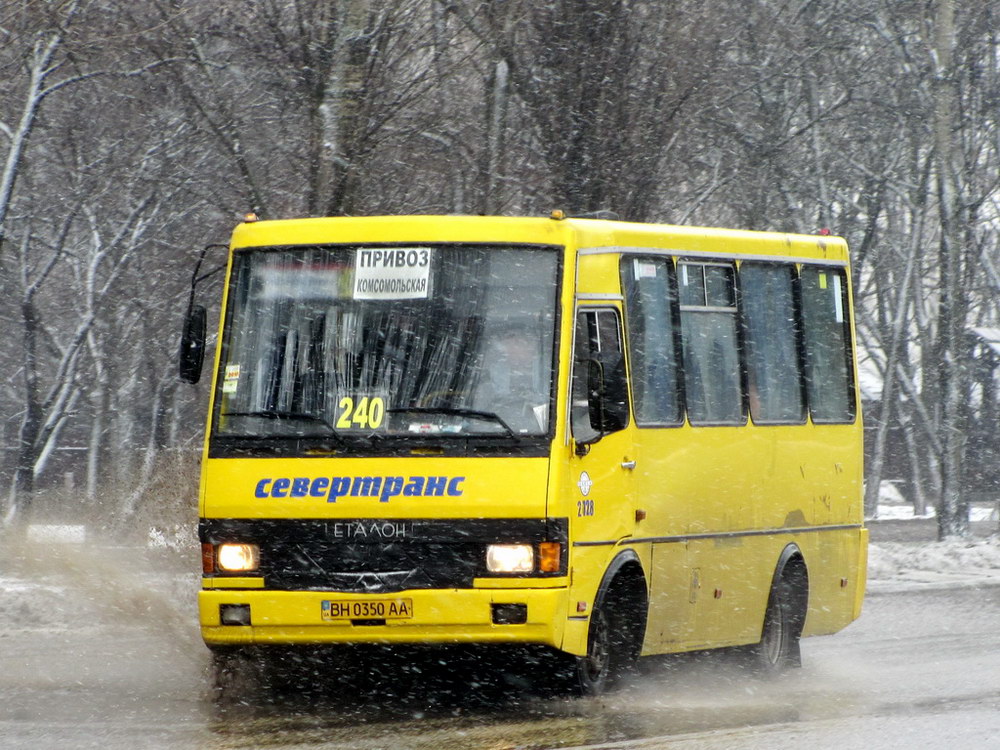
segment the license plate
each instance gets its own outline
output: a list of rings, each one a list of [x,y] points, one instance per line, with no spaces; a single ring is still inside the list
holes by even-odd
[[[413,617],[413,605],[411,599],[388,599],[384,600],[322,600],[322,619],[327,620],[364,619],[408,619]]]

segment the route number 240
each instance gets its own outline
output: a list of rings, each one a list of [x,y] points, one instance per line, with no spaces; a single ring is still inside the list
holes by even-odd
[[[335,424],[336,428],[345,430],[358,429],[377,429],[382,425],[385,414],[385,406],[383,397],[373,396],[364,396],[356,399],[344,396],[338,401],[338,417]]]

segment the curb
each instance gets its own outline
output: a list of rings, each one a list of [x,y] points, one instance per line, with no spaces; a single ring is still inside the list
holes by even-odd
[[[937,573],[926,571],[917,571],[900,578],[876,580],[869,580],[866,587],[866,596],[874,596],[904,592],[988,588],[1000,586],[1000,570],[979,576],[971,575],[969,573],[950,575],[946,573]]]

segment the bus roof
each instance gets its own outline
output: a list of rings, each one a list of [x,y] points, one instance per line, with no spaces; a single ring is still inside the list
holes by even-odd
[[[682,254],[708,253],[727,256],[798,257],[846,263],[848,259],[847,244],[840,236],[812,235],[576,218],[472,216],[464,215],[394,215],[388,216],[315,218],[242,222],[235,228],[232,239],[232,248],[368,243],[458,242],[483,243],[544,244],[570,246],[578,250],[597,249],[654,249]]]

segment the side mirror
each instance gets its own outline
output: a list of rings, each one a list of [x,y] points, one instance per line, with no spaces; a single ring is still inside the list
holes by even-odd
[[[611,357],[589,360],[588,381],[588,396],[589,418],[592,429],[603,435],[624,429],[628,422],[628,411],[627,388],[623,359],[619,353]]]
[[[191,285],[187,313],[184,323],[179,352],[179,376],[185,382],[196,384],[200,379],[206,350],[207,312],[205,307],[194,304],[198,284],[216,275],[225,269],[225,264],[201,275],[200,269],[208,251],[214,249],[226,249],[227,245],[211,244],[204,247],[199,256],[191,278]]]
[[[196,305],[191,307],[185,319],[181,339],[179,354],[179,372],[181,380],[193,384],[199,381],[203,366],[206,347],[207,317],[206,307]]]

